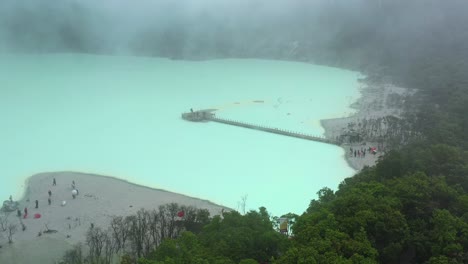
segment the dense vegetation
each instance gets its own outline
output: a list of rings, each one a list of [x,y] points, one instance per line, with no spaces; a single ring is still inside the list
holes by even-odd
[[[134,263],[138,260],[143,263],[237,263],[251,259],[266,261],[278,256],[288,248],[289,242],[287,236],[281,234],[274,229],[274,224],[265,208],[260,208],[259,212],[252,211],[243,215],[235,211],[229,212],[210,218],[207,210],[183,206],[172,203],[160,207],[156,210],[149,211],[144,209],[139,210],[136,214],[123,217],[119,216],[113,217],[108,226],[104,227],[91,225],[86,234],[86,242],[75,246],[64,255],[62,263],[80,264],[85,263],[115,263],[118,259],[122,259],[121,263]]]

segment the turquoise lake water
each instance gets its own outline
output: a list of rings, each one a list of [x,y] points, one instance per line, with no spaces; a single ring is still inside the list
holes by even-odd
[[[0,155],[2,162],[0,180],[0,197],[7,199],[10,194],[18,197],[22,195],[25,179],[35,173],[57,171],[76,171],[109,175],[136,183],[206,199],[237,209],[242,196],[247,195],[246,209],[255,209],[264,205],[274,216],[289,212],[302,213],[321,187],[327,186],[333,189],[346,177],[352,176],[354,172],[344,160],[344,150],[339,147],[216,123],[192,123],[180,119],[181,113],[194,109],[217,108],[216,116],[318,135],[324,134],[319,119],[347,116],[354,111],[347,107],[359,96],[357,80],[359,73],[345,70],[294,62],[242,59],[229,59],[194,62],[151,58],[104,56],[72,54],[49,55],[0,55],[0,137],[2,141]]]

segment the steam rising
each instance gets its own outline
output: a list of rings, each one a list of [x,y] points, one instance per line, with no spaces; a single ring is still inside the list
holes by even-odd
[[[127,0],[42,0],[3,0],[0,4],[0,50],[7,52],[77,52],[136,55],[191,59],[200,59],[220,57],[251,57],[325,62],[338,65],[349,64],[364,66],[363,58],[371,60],[376,58],[392,60],[403,51],[409,57],[453,48],[468,42],[468,1],[462,0],[441,1],[437,0],[299,0],[148,0],[133,1]]]

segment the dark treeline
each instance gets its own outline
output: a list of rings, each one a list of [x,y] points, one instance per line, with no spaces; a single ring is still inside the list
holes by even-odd
[[[272,258],[277,257],[288,248],[289,242],[286,236],[275,231],[275,222],[264,208],[260,208],[259,212],[251,211],[243,215],[235,211],[223,213],[212,218],[207,210],[184,206],[172,203],[160,207],[156,210],[149,211],[141,208],[136,214],[124,217],[120,216],[113,216],[106,228],[91,225],[86,234],[86,243],[75,245],[73,249],[66,252],[60,263],[75,264],[89,263],[100,264],[123,263],[121,264],[143,263],[236,263],[248,261],[261,260],[266,262]],[[296,215],[288,215],[293,219]]]
[[[161,206],[156,210],[149,211],[141,208],[136,214],[123,217],[115,215],[105,227],[91,225],[87,231],[85,244],[79,244],[65,254],[61,263],[79,264],[84,263],[107,264],[119,262],[120,259],[124,260],[129,263],[135,263],[137,259],[148,256],[167,239],[174,239],[180,236],[182,231],[199,233],[203,226],[210,222],[210,215],[208,210],[185,206],[172,203]],[[183,211],[183,215],[179,214]]]

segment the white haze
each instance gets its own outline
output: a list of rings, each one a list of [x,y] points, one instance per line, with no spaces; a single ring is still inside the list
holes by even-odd
[[[467,39],[468,25],[468,1],[462,0],[308,0],[136,0],[1,0],[0,5],[0,52],[78,52],[168,57],[183,59],[203,59],[233,57],[241,57],[301,60],[353,68],[362,67],[366,60],[391,58],[401,51],[408,53],[408,57],[423,56],[425,51],[451,49],[453,44]]]

